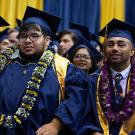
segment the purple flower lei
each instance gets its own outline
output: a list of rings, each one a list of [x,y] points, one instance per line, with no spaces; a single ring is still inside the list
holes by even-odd
[[[112,99],[111,94],[113,89],[110,84],[109,77],[109,67],[107,63],[104,66],[100,74],[99,79],[98,95],[100,104],[103,110],[104,114],[107,119],[109,123],[115,122],[115,123],[119,124],[128,119],[133,113],[135,109],[135,56],[131,58],[131,71],[129,76],[128,81],[127,91],[128,93],[125,98],[121,109],[117,112],[114,112],[112,105]]]

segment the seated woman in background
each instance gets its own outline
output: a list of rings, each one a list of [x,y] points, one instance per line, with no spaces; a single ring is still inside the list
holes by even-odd
[[[75,66],[80,68],[85,71],[89,74],[95,72],[97,69],[97,63],[101,60],[102,56],[100,53],[85,40],[80,40],[82,41],[79,41],[66,52],[65,55]]]

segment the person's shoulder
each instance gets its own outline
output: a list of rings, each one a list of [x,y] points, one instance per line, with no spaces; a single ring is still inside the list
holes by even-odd
[[[98,77],[100,73],[100,71],[95,71],[97,72],[94,72],[90,74],[89,73],[89,77],[94,77],[92,76]]]
[[[63,57],[58,54],[55,54],[54,58],[56,62],[58,62],[62,64],[67,63],[69,64],[70,62],[67,58]]]
[[[71,74],[74,75],[72,74],[83,76],[87,76],[88,74],[86,72],[79,68],[74,65],[75,64],[70,63],[68,66],[68,74],[71,75]]]
[[[88,86],[87,83],[88,83],[87,80],[87,73],[81,69],[77,67],[76,68],[73,64],[69,64],[66,77],[66,82],[70,82],[71,85],[72,83],[75,87],[75,85],[77,86],[84,87],[82,86],[86,87]]]
[[[100,74],[100,71],[95,71],[97,72],[94,72],[88,75],[88,80],[94,82],[96,82]]]
[[[67,72],[68,66],[70,63],[71,62],[67,59],[57,54],[55,54],[54,59],[54,61],[56,68],[57,73],[61,74],[59,75],[63,74],[64,76],[63,77],[65,78]]]

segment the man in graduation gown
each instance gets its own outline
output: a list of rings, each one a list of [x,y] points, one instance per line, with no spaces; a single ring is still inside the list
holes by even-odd
[[[37,130],[46,123],[51,122],[54,116],[54,111],[58,106],[60,102],[64,97],[64,81],[65,77],[72,76],[75,80],[75,77],[80,78],[86,75],[83,72],[77,69],[70,64],[68,60],[56,54],[56,56],[52,50],[45,50],[50,42],[51,32],[55,33],[59,23],[60,19],[57,17],[51,15],[30,7],[27,7],[24,17],[23,22],[21,25],[18,37],[19,41],[18,46],[14,45],[11,47],[1,52],[0,57],[0,135],[35,135]],[[83,81],[77,84],[78,86],[82,86]],[[50,134],[53,134],[53,131],[50,131]],[[63,135],[63,132],[59,133]],[[55,119],[53,122],[55,123]]]
[[[105,64],[100,73],[91,75],[89,78],[88,83],[89,81],[89,87],[93,93],[96,97],[96,103],[99,120],[104,132],[104,135],[112,134],[113,135],[126,135],[128,134],[135,129],[135,89],[134,74],[134,70],[135,66],[134,63],[133,48],[135,27],[129,24],[128,24],[116,19],[114,19],[110,22],[109,22],[105,28],[99,32],[99,35],[104,36],[105,36],[104,46],[104,53],[105,57],[107,60]],[[119,81],[117,77],[121,74],[121,81],[120,79]],[[96,93],[93,92],[96,90]]]
[[[95,75],[95,81],[97,82],[95,89],[97,89],[96,93],[96,97],[97,107],[99,119],[105,135],[109,134],[116,135],[126,135],[130,133],[135,127],[135,99],[134,72],[135,67],[134,63],[135,58],[133,55],[133,48],[135,27],[131,25],[116,19],[114,19],[108,23],[106,27],[102,29],[99,33],[99,35],[104,36],[105,36],[104,47],[104,53],[106,57],[107,61],[98,76]],[[94,78],[94,75],[89,78]],[[95,86],[91,83],[90,85]]]
[[[114,19],[109,23],[108,23],[106,27],[98,33],[102,36],[105,36],[104,47],[104,53],[106,57],[106,61],[104,66],[100,72],[98,73],[91,74],[88,78],[89,91],[84,94],[82,91],[81,96],[76,95],[76,99],[73,98],[69,100],[63,102],[59,107],[55,114],[63,123],[69,125],[76,118],[76,123],[82,120],[82,124],[77,134],[86,135],[92,134],[92,128],[91,123],[95,123],[91,119],[91,115],[89,114],[92,108],[90,102],[88,105],[87,99],[92,99],[92,105],[96,116],[98,113],[98,119],[103,130],[103,135],[126,135],[134,133],[135,127],[135,58],[132,48],[133,42],[134,44],[134,39],[135,27],[131,25],[116,19]],[[76,89],[72,87],[71,88],[73,92]],[[81,100],[78,100],[78,97],[81,97]],[[101,133],[94,133],[98,135]],[[80,112],[80,115],[77,113]],[[74,106],[70,104],[76,105]],[[79,118],[76,117],[79,116]]]

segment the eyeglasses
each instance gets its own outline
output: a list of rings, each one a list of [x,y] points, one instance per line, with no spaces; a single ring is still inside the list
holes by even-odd
[[[91,59],[90,55],[80,54],[75,54],[74,57],[74,59],[79,60],[83,59],[82,58],[86,60],[87,60]]]
[[[33,33],[29,35],[23,34],[18,35],[18,37],[17,37],[20,42],[22,42],[26,41],[28,37],[30,37],[28,38],[32,41],[37,41],[39,37],[43,36],[41,33],[40,35],[37,33]]]

